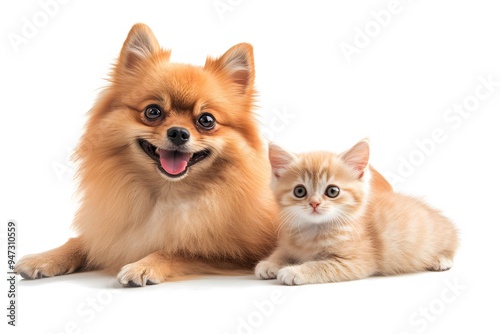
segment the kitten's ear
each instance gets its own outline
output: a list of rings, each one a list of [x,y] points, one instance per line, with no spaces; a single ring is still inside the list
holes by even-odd
[[[252,91],[254,80],[254,67],[253,46],[247,43],[241,43],[232,47],[220,57],[216,59],[208,58],[205,65],[205,68],[218,72],[224,72],[229,78],[233,84],[237,85],[243,95]]]
[[[133,26],[130,31],[127,38],[124,43],[118,61],[117,69],[123,71],[132,71],[138,67],[144,59],[149,57],[157,52],[161,49],[158,42],[151,29],[145,24],[138,23]]]
[[[354,169],[358,173],[358,177],[360,180],[363,176],[368,165],[369,158],[370,152],[368,139],[364,139],[358,143],[349,150],[343,153],[341,157],[345,163]]]
[[[284,150],[279,146],[273,143],[269,143],[269,158],[271,165],[273,173],[276,177],[280,177],[284,170],[285,170],[292,164],[297,160],[297,157],[293,154]]]

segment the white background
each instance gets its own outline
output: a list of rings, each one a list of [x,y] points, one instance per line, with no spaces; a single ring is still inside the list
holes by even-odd
[[[163,47],[173,49],[172,60],[203,65],[206,55],[218,56],[235,43],[246,41],[254,45],[259,97],[258,113],[266,136],[294,151],[322,149],[340,151],[369,135],[372,143],[372,163],[386,175],[397,175],[402,159],[417,159],[413,171],[394,183],[396,190],[420,196],[446,213],[460,229],[462,243],[453,269],[447,272],[373,278],[361,281],[289,288],[250,277],[207,277],[138,289],[121,289],[113,277],[98,273],[87,273],[35,281],[18,282],[18,327],[8,333],[109,333],[145,331],[180,333],[436,333],[498,332],[498,274],[499,234],[498,192],[500,181],[498,163],[500,87],[495,87],[460,124],[444,120],[448,109],[473,99],[480,76],[500,81],[499,6],[492,0],[459,1],[401,0],[398,13],[378,32],[371,13],[387,9],[389,1],[271,1],[221,0],[231,7],[220,16],[212,1],[67,1],[44,23],[41,4],[34,0],[2,2],[0,6],[1,46],[0,140],[1,150],[0,190],[1,254],[5,254],[6,221],[14,218],[19,224],[18,249],[20,255],[44,251],[64,243],[71,234],[70,223],[77,205],[72,178],[74,169],[68,159],[79,138],[87,110],[91,107],[131,26],[138,21],[150,25]],[[348,60],[341,51],[341,42],[353,45],[358,31],[371,27],[370,41]],[[35,16],[43,26],[15,50],[8,36],[21,35],[25,20],[33,22]],[[437,127],[447,138],[424,157],[415,142],[428,139]],[[6,284],[2,277],[2,305],[6,305]],[[2,328],[6,328],[6,311],[2,311]],[[461,286],[454,292],[448,286],[454,284]]]

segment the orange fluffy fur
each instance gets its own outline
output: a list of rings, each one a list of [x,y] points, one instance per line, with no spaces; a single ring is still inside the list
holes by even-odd
[[[257,265],[255,272],[258,277],[265,279],[277,278],[283,284],[294,285],[343,281],[363,278],[377,274],[387,275],[432,270],[446,270],[450,268],[458,242],[457,231],[451,222],[437,211],[419,200],[403,195],[374,188],[373,173],[368,169],[369,147],[367,141],[361,141],[350,150],[341,155],[325,152],[316,152],[294,155],[276,146],[271,147],[270,156],[277,179],[275,191],[281,210],[281,236],[278,247],[271,256]],[[328,188],[333,188],[328,197]]]
[[[138,23],[129,33],[113,71],[110,83],[91,110],[85,132],[77,149],[81,202],[74,220],[74,226],[79,235],[60,247],[44,253],[24,257],[17,265],[17,270],[24,278],[36,278],[65,274],[79,270],[104,269],[116,272],[122,285],[141,286],[163,282],[178,276],[233,270],[237,268],[250,268],[270,253],[276,244],[277,206],[269,186],[271,171],[265,148],[262,144],[252,112],[254,101],[254,66],[252,48],[249,44],[237,44],[218,59],[208,58],[204,67],[169,62],[170,52],[161,49],[154,35],[147,26]],[[157,147],[168,145],[166,131],[173,126],[186,128],[191,134],[188,146],[192,152],[207,149],[211,152],[207,158],[189,167],[187,173],[181,177],[173,179],[161,173],[157,165],[140,147],[138,139],[145,139]],[[208,131],[200,130],[195,121],[203,112],[210,112],[216,118],[216,126]],[[145,118],[144,111],[151,104],[159,105],[166,115],[162,120],[153,122]],[[379,175],[380,187],[391,188]]]

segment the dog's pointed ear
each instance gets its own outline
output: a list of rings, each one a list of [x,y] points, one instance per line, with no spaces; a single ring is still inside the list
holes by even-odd
[[[133,26],[130,31],[127,38],[124,43],[118,60],[117,69],[124,71],[133,71],[140,67],[142,62],[149,57],[161,50],[158,42],[151,29],[145,24],[138,23]]]
[[[216,59],[209,58],[208,57],[204,68],[218,72],[224,73],[230,80],[233,84],[237,85],[239,90],[242,94],[251,93],[253,89],[254,79],[255,74],[254,71],[254,66],[253,47],[247,43],[241,43],[232,47],[220,57]]]
[[[281,177],[284,171],[289,167],[295,162],[299,159],[294,154],[287,151],[282,148],[274,143],[270,143],[268,149],[268,153],[273,173],[277,178]]]

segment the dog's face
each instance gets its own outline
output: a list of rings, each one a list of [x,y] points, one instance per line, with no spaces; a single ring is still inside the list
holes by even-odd
[[[180,181],[192,175],[214,172],[211,168],[219,167],[229,160],[241,158],[244,148],[260,145],[252,114],[254,73],[252,47],[247,44],[236,45],[218,59],[208,58],[204,67],[169,62],[170,51],[162,50],[149,28],[143,25],[136,25],[131,30],[122,50],[112,77],[111,93],[108,100],[109,108],[95,117],[103,139],[109,151],[130,151],[122,162],[128,166],[133,165],[161,176],[168,181]]]

